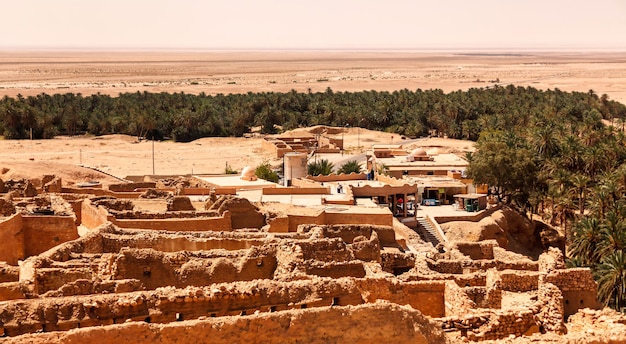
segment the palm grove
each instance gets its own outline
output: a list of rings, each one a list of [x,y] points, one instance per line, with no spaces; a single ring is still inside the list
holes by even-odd
[[[49,138],[59,135],[91,134],[96,135],[118,133],[150,138],[188,141],[207,136],[241,136],[257,125],[265,133],[321,124],[340,127],[353,126],[392,132],[411,137],[423,136],[433,130],[452,138],[463,138],[477,141],[478,152],[468,156],[470,162],[469,175],[479,183],[488,183],[499,197],[521,212],[539,214],[552,224],[560,227],[567,236],[569,265],[592,267],[599,284],[599,296],[604,303],[615,308],[626,307],[626,134],[626,106],[592,92],[564,92],[557,89],[546,91],[510,86],[445,93],[441,90],[337,92],[328,89],[324,92],[257,93],[217,95],[174,93],[125,93],[118,96],[67,94],[7,97],[0,99],[0,132],[7,139]],[[325,174],[328,166],[315,166]]]

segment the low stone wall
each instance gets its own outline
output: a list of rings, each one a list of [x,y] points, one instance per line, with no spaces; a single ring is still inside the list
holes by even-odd
[[[342,212],[324,212],[324,224],[332,225],[339,224],[352,224],[357,225],[361,224],[365,225],[388,226],[393,226],[393,216],[391,213],[385,214],[369,214],[361,212],[356,212],[352,213],[348,211]]]
[[[142,229],[158,230],[177,231],[231,231],[232,229],[230,212],[225,211],[221,217],[202,218],[148,219],[121,219],[109,218],[112,223],[121,228]]]
[[[128,183],[112,184],[108,186],[108,190],[115,192],[133,192],[137,190],[135,189],[140,189],[155,188],[156,186],[156,182],[134,182],[132,183]]]
[[[460,251],[463,254],[469,257],[474,260],[485,259],[489,260],[494,259],[494,253],[493,248],[499,244],[494,240],[484,240],[486,241],[474,242],[470,242],[454,241],[453,247]]]
[[[265,187],[261,190],[263,195],[319,195],[326,195],[330,194],[330,187],[283,187],[279,188],[275,187]]]
[[[499,277],[501,280],[502,286],[502,290],[506,291],[517,292],[525,292],[535,290],[539,289],[538,288],[540,273],[538,272],[517,271],[513,270],[507,270],[499,272]]]
[[[139,211],[119,211],[108,209],[109,215],[113,215],[116,220],[151,220],[174,219],[190,219],[220,217],[220,213],[214,210],[204,211],[171,211],[159,213],[151,213]]]
[[[367,180],[367,173],[355,173],[353,172],[349,174],[340,173],[342,174],[319,175],[317,176],[308,176],[305,178],[318,182],[338,182],[342,181],[361,180]]]
[[[535,319],[535,315],[529,310],[521,311],[499,311],[491,313],[484,313],[449,317],[442,319],[442,327],[444,331],[457,330],[461,332],[461,336],[473,341],[498,340],[512,336],[516,337],[539,332],[539,327]]]
[[[501,204],[493,207],[486,210],[481,211],[477,213],[473,214],[469,212],[459,213],[464,215],[452,216],[442,216],[434,217],[434,219],[437,223],[442,224],[449,222],[457,221],[461,221],[478,222],[484,218],[491,215],[495,212],[501,209]]]
[[[468,274],[418,274],[412,273],[405,276],[399,277],[406,281],[443,281],[450,280],[455,282],[458,286],[463,287],[482,287],[486,286],[486,273],[482,272],[476,272]]]
[[[216,237],[201,237],[169,236],[162,233],[158,235],[140,235],[134,236],[103,233],[102,238],[103,253],[117,253],[124,247],[141,249],[142,248],[151,248],[157,251],[166,252],[189,251],[205,251],[217,249],[230,250],[228,251],[247,249],[265,244],[268,240],[260,238]]]
[[[476,261],[466,260],[439,260],[435,261],[431,260],[426,260],[429,268],[434,271],[445,274],[458,274],[469,273],[477,271],[485,271],[494,268],[499,271],[508,270],[538,271],[538,263],[529,260],[516,262],[512,261],[488,260],[480,260]]]

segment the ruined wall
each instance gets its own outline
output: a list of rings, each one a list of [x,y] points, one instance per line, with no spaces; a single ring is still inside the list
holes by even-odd
[[[528,260],[513,261],[491,260],[479,260],[475,261],[467,260],[454,260],[442,259],[435,261],[428,259],[426,261],[428,268],[434,271],[445,274],[464,274],[480,271],[485,271],[489,269],[494,268],[499,271],[508,270],[513,270],[538,271],[538,263]]]
[[[246,281],[257,279],[272,279],[276,265],[276,258],[274,254],[265,250],[252,249],[238,252],[214,252],[210,254],[199,254],[194,255],[188,252],[163,253],[149,249],[135,249],[123,248],[118,255],[114,256],[106,270],[111,271],[114,279],[137,279],[148,289],[155,289],[159,287],[170,286],[179,287],[208,285],[214,283]]]
[[[146,188],[155,188],[156,186],[156,182],[135,182],[131,183],[110,184],[108,187],[109,190],[115,192],[133,192],[137,189]]]
[[[383,226],[393,226],[393,216],[391,213],[387,214],[369,214],[364,212],[362,213],[338,212],[325,212],[324,223],[329,225],[334,224],[364,224]]]
[[[597,299],[597,285],[591,273],[590,269],[586,268],[573,268],[571,269],[555,270],[545,276],[544,283],[551,283],[558,287],[561,291],[563,296],[564,310],[564,316],[567,317],[575,313],[580,309],[586,308],[598,309],[602,307]]]
[[[463,289],[458,286],[457,284],[451,281],[444,281],[445,291],[445,312],[442,316],[460,316],[468,314],[468,310],[476,308],[476,304],[470,299]]]
[[[356,237],[362,236],[368,238],[372,235],[372,232],[376,232],[378,238],[382,246],[396,246],[395,232],[392,227],[384,226],[377,226],[366,224],[361,225],[303,225],[298,227],[298,233],[308,233],[317,230],[321,231],[321,236],[328,238],[340,238],[347,243],[352,243]]]
[[[22,230],[22,218],[20,214],[15,214],[10,217],[6,218],[0,222],[0,261],[4,261],[12,265],[17,265],[18,260],[26,258],[26,252],[24,238],[24,233]]]
[[[117,219],[109,217],[109,220],[117,226],[121,228],[157,230],[176,231],[231,231],[231,213],[227,211],[222,214],[222,217],[198,218],[178,218],[156,219]]]
[[[237,250],[248,249],[254,246],[259,246],[264,244],[266,240],[259,238],[251,238],[211,237],[207,238],[158,235],[138,235],[134,236],[110,234],[107,233],[102,235],[103,247],[103,252],[110,253],[118,253],[123,247],[136,248],[151,248],[157,251],[167,252],[186,251],[195,251],[219,249],[230,250]]]
[[[325,215],[327,215],[323,212],[315,216],[299,215],[294,215],[290,214],[288,215],[289,219],[289,232],[297,232],[298,226],[312,224],[321,225],[325,224]]]
[[[494,253],[493,248],[499,244],[494,240],[487,240],[479,242],[465,242],[455,241],[453,246],[457,249],[463,254],[469,257],[474,260],[485,259],[494,259]]]
[[[39,254],[61,243],[78,238],[78,234],[74,216],[22,216],[22,229],[24,233],[25,253],[26,256],[31,256]]]
[[[3,301],[18,299],[22,299],[26,297],[25,296],[21,289],[19,282],[7,282],[3,283],[0,283],[0,302]]]
[[[60,332],[36,334],[25,336],[24,340],[33,343],[56,343],[98,342],[135,344],[139,343],[172,344],[210,343],[217,344],[246,343],[272,344],[287,343],[383,343],[387,342],[421,344],[446,342],[442,331],[431,321],[418,312],[409,308],[387,303],[379,303],[366,305],[293,310],[275,313],[266,313],[235,317],[224,319],[204,318],[200,320],[165,324],[151,324],[143,322],[135,322],[105,327],[82,328],[71,332]]]
[[[502,282],[502,290],[514,292],[525,292],[538,289],[540,273],[531,271],[524,271],[504,270],[499,273],[499,277]]]
[[[97,206],[93,204],[90,200],[84,200],[81,204],[81,216],[82,224],[88,228],[93,229],[97,227],[106,223],[112,217],[108,216],[107,210],[103,207]]]
[[[379,300],[384,300],[401,305],[408,305],[428,316],[433,317],[440,317],[444,316],[445,310],[444,302],[445,282],[401,282],[395,279],[380,279],[359,279],[355,281],[363,296],[364,301],[368,303],[373,303]]]
[[[280,216],[272,218],[271,218],[267,220],[268,226],[269,224],[268,232],[273,233],[288,233],[289,231],[289,221],[290,221],[288,216]]]
[[[10,336],[41,331],[67,330],[73,328],[116,324],[130,320],[149,321],[155,323],[163,323],[209,316],[221,316],[245,314],[252,314],[256,311],[269,312],[298,308],[327,307],[331,305],[356,305],[364,303],[361,294],[353,279],[320,279],[305,281],[279,282],[263,280],[178,289],[170,287],[149,291],[121,294],[102,294],[68,298],[30,299],[0,304],[0,333]],[[20,308],[21,312],[15,312],[16,307]]]
[[[541,283],[538,289],[538,300],[536,304],[537,312],[537,317],[541,330],[563,334],[567,331],[563,322],[565,316],[564,313],[564,302],[562,293],[554,284],[548,283]]]

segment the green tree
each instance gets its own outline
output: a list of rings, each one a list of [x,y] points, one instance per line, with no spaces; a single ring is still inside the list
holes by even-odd
[[[485,184],[495,187],[499,198],[505,199],[509,202],[514,200],[523,207],[527,202],[531,192],[538,182],[538,168],[535,162],[533,151],[525,147],[524,141],[513,132],[496,131],[482,132],[476,146],[478,151],[468,156],[470,165],[467,171],[468,176],[474,179],[475,184]]]
[[[277,173],[273,169],[271,165],[268,161],[264,161],[263,163],[258,166],[255,170],[255,174],[258,178],[262,179],[276,183],[279,181],[279,177]]]
[[[355,160],[350,160],[343,164],[337,172],[338,174],[341,173],[347,174],[354,173],[361,173],[362,171],[360,164]]]

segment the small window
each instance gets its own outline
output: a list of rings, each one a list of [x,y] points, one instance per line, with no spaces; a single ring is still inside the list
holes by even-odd
[[[183,321],[184,318],[182,313],[176,313],[176,321]]]
[[[276,312],[276,306],[271,306],[269,310],[269,312]]]

